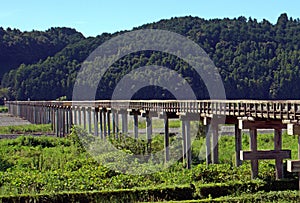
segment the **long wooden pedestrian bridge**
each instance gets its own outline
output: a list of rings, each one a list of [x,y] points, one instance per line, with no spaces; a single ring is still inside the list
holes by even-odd
[[[93,135],[103,138],[111,135],[116,136],[120,133],[124,134],[128,134],[128,118],[130,115],[133,119],[133,136],[138,139],[138,119],[143,116],[146,120],[146,130],[147,140],[151,143],[152,129],[152,118],[156,117],[160,119],[164,122],[164,133],[165,159],[166,163],[170,158],[169,149],[169,119],[180,119],[181,123],[182,147],[183,156],[189,169],[191,166],[191,143],[190,122],[201,122],[206,128],[206,160],[207,164],[217,164],[219,161],[219,155],[218,146],[219,142],[218,127],[225,124],[235,126],[235,139],[236,165],[239,166],[243,160],[251,160],[251,170],[253,179],[258,176],[258,160],[263,159],[274,159],[276,163],[276,178],[279,179],[283,178],[283,160],[291,158],[291,150],[282,150],[282,129],[287,129],[288,134],[300,135],[300,100],[265,101],[263,100],[99,100],[95,101],[7,101],[6,104],[8,106],[10,114],[26,119],[32,123],[40,124],[47,123],[51,123],[54,131],[57,136],[63,136],[69,133],[72,125],[80,125]],[[270,150],[257,150],[257,129],[274,129],[274,149]],[[249,129],[250,135],[250,150],[246,151],[242,150],[241,133],[242,129]],[[299,152],[299,160],[292,161],[288,160],[288,170],[292,172],[300,172],[300,150]]]

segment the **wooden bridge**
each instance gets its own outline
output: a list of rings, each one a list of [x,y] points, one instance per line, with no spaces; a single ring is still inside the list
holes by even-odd
[[[282,150],[282,129],[287,129],[289,134],[300,135],[300,101],[269,101],[247,100],[182,100],[178,101],[168,100],[132,100],[128,101],[122,100],[113,101],[107,100],[99,101],[7,101],[6,104],[9,109],[9,113],[16,116],[24,118],[35,124],[51,123],[56,135],[61,137],[69,133],[72,125],[82,125],[88,132],[93,134],[102,138],[112,135],[117,136],[119,133],[128,134],[128,116],[132,116],[134,123],[133,133],[136,139],[138,136],[138,121],[139,117],[146,117],[146,132],[148,141],[151,142],[152,130],[152,117],[158,117],[164,121],[164,133],[165,159],[166,163],[170,158],[169,151],[169,119],[180,119],[182,123],[182,154],[188,168],[191,168],[191,146],[190,121],[200,121],[206,128],[206,160],[207,164],[218,164],[218,126],[224,124],[230,124],[235,126],[235,139],[236,165],[239,166],[242,160],[251,160],[251,169],[252,179],[258,176],[258,160],[263,159],[274,159],[276,163],[276,178],[279,179],[283,178],[283,159],[291,158],[291,150]],[[261,151],[257,149],[257,129],[274,129],[274,149]],[[250,151],[242,151],[241,132],[242,129],[249,129],[250,133]],[[294,172],[300,172],[300,149],[299,151],[299,160],[287,162],[289,171]],[[121,117],[121,130],[118,126]],[[300,148],[300,139],[298,144]]]

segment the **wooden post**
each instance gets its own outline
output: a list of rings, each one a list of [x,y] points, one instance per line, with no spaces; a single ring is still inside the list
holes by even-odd
[[[65,136],[66,128],[66,109],[63,107],[61,107],[62,118],[61,119],[62,131],[61,136],[64,137]]]
[[[83,120],[84,128],[86,131],[86,108],[84,107],[82,108],[83,112]]]
[[[104,110],[102,111],[103,115],[103,138],[106,138],[107,134],[107,125],[106,120],[107,122],[106,117],[107,117],[106,114],[106,110]]]
[[[205,125],[206,141],[206,165],[212,164],[211,163],[211,136],[209,130],[209,125]]]
[[[187,164],[187,168],[189,169],[191,168],[192,160],[191,142],[190,127],[190,121],[188,120],[186,121],[185,122],[185,129],[186,145],[186,149],[187,155],[186,153]]]
[[[69,114],[70,110],[69,107],[65,107],[65,118],[66,116],[65,120],[65,124],[66,128],[65,129],[65,133],[68,134],[69,132],[70,126],[69,117],[70,119]]]
[[[165,157],[165,163],[166,163],[170,160],[169,151],[169,122],[167,114],[166,116],[165,114],[164,123],[165,132],[164,137]]]
[[[115,119],[114,117],[115,121],[116,132],[115,135],[116,139],[118,139],[119,129],[119,115],[117,111],[115,114]]]
[[[127,134],[128,132],[128,119],[127,117],[128,115],[126,110],[121,110],[122,120],[122,134]]]
[[[282,148],[282,130],[280,129],[274,129],[274,150],[276,151],[280,151]],[[275,159],[276,167],[276,177],[277,181],[278,179],[282,179],[283,177],[283,162],[281,158],[277,158]]]
[[[109,137],[111,134],[111,125],[110,122],[111,124],[110,119],[110,110],[107,110],[107,133]]]
[[[236,165],[237,167],[241,165],[242,163],[241,159],[240,158],[240,152],[242,149],[242,144],[241,129],[240,130],[238,124],[235,124],[235,149],[236,161],[235,159]]]
[[[115,122],[116,118],[115,120],[116,114],[114,110],[110,111],[112,112],[112,131],[114,132],[112,132],[115,137],[116,131],[116,124],[115,126],[116,123]]]
[[[88,107],[87,110],[87,114],[88,128],[88,133],[90,134],[92,131],[91,114],[91,107]]]
[[[55,128],[56,136],[59,137],[60,136],[59,133],[59,122],[60,124],[59,119],[59,109],[57,108],[55,108]]]
[[[74,112],[74,123],[73,121],[74,125],[77,125],[78,124],[77,119],[77,110],[76,106],[73,106]]]
[[[103,139],[103,114],[102,110],[103,109],[99,110],[99,117],[100,131],[100,138]]]
[[[212,152],[212,163],[214,164],[218,164],[219,162],[219,158],[218,156],[219,152],[218,147],[219,149],[218,145],[218,141],[219,137],[218,132],[218,124],[214,124],[210,127],[212,127],[212,145],[213,149]]]
[[[250,146],[251,152],[257,152],[257,129],[255,128],[251,128],[250,131]],[[251,162],[251,178],[254,179],[258,176],[258,160],[256,159],[252,159]]]
[[[150,114],[146,115],[146,127],[147,143],[147,147],[148,149],[147,148],[148,153],[151,153],[151,149],[152,135],[152,119],[150,115],[148,115]]]
[[[78,122],[81,127],[82,123],[82,109],[79,105],[78,110],[78,121],[80,122]]]
[[[94,136],[98,137],[99,135],[98,124],[99,126],[99,109],[97,106],[94,110]]]
[[[138,139],[138,116],[137,112],[135,112],[133,113],[134,123],[133,121],[134,135],[135,139]]]
[[[187,149],[186,146],[187,146],[186,141],[186,132],[185,128],[186,124],[184,123],[187,121],[183,120],[182,121],[182,155],[183,163],[185,163]]]

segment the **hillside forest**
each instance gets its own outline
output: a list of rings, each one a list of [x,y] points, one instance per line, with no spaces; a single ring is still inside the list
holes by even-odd
[[[300,62],[300,20],[291,18],[281,13],[275,25],[266,20],[259,22],[255,19],[242,17],[231,19],[227,18],[209,20],[190,16],[173,18],[143,25],[131,30],[150,29],[158,29],[171,31],[184,36],[200,45],[212,60],[219,71],[226,91],[226,99],[300,99],[300,72],[299,68]],[[59,98],[72,99],[72,92],[76,77],[83,61],[101,44],[121,34],[132,30],[110,33],[103,33],[95,37],[87,37],[72,28],[51,28],[45,31],[22,31],[15,29],[0,27],[0,76],[1,82],[0,97],[12,100],[54,100]],[[156,65],[167,67],[182,75],[193,89],[198,99],[205,99],[209,97],[202,80],[194,74],[194,70],[184,61],[173,55],[152,51],[143,51],[130,54],[114,62],[112,66],[108,69],[98,85],[96,99],[110,99],[117,84],[128,72],[143,66]],[[139,91],[134,95],[134,99],[170,99],[174,97],[168,90],[157,86],[154,80],[152,85],[144,91]],[[91,78],[87,78],[88,83]]]

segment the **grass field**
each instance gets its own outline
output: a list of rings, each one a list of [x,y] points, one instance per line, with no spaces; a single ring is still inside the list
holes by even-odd
[[[29,125],[25,125],[9,126],[0,126],[0,134],[22,134],[39,133],[48,133],[52,131],[51,126],[50,124],[27,124]]]
[[[287,193],[264,193],[265,188],[271,188],[268,184],[274,184],[275,176],[274,161],[259,161],[259,178],[253,186],[248,185],[250,178],[250,163],[246,162],[239,168],[234,166],[234,136],[222,136],[219,143],[220,159],[221,164],[206,166],[205,161],[198,156],[203,149],[204,138],[200,137],[194,141],[192,145],[193,165],[192,170],[185,169],[180,161],[170,167],[166,167],[162,160],[158,159],[154,162],[148,163],[138,163],[135,159],[129,160],[113,152],[102,153],[101,158],[95,160],[83,147],[77,136],[81,129],[76,128],[68,138],[40,137],[22,136],[16,139],[6,140],[0,140],[0,195],[9,195],[30,194],[29,196],[40,194],[58,194],[62,192],[83,195],[90,191],[113,191],[117,194],[124,195],[119,189],[132,189],[137,192],[148,191],[146,196],[151,194],[155,201],[162,200],[178,200],[177,193],[171,192],[178,187],[191,192],[192,196],[184,197],[196,201],[208,201],[219,197],[219,203],[229,199],[242,197],[247,193],[248,202],[252,202],[253,198],[258,198],[264,195],[271,200],[278,201],[284,201],[289,198],[295,198],[294,192]],[[117,140],[109,139],[119,149],[129,154],[147,154],[147,143],[142,140],[135,140],[131,138],[121,137]],[[283,134],[283,148],[292,149],[292,158],[296,160],[297,152],[297,138]],[[272,139],[273,135],[258,135],[259,149],[272,149],[274,145]],[[153,153],[163,149],[163,135],[155,135],[153,139]],[[100,163],[104,160],[115,160],[111,164],[117,163],[122,166],[119,171],[112,170],[112,165],[104,165]],[[140,175],[128,174],[130,166],[139,165]],[[242,136],[244,150],[249,148],[249,138],[246,134]],[[32,126],[32,131],[47,131],[49,126]],[[144,174],[143,172],[160,168],[159,172]],[[296,175],[285,172],[287,178],[295,179]],[[167,196],[159,196],[165,189]],[[176,142],[176,138],[172,137],[170,142]],[[174,199],[169,199],[174,194]]]
[[[8,112],[8,108],[4,106],[0,106],[0,113],[4,113]]]

